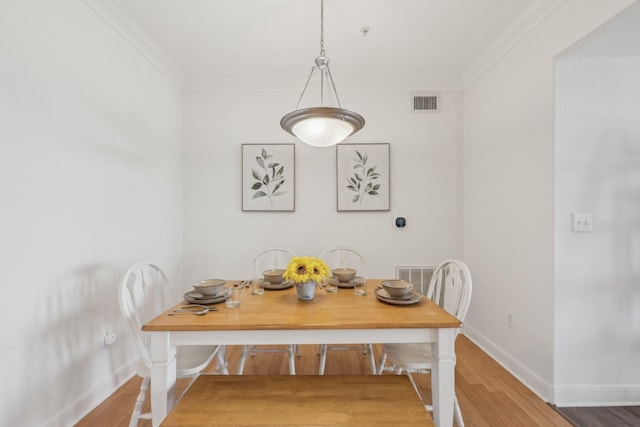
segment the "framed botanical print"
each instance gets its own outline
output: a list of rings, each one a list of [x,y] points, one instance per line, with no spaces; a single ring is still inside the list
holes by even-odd
[[[295,211],[295,144],[242,144],[242,211]]]
[[[336,146],[337,176],[337,211],[390,211],[390,168],[389,163],[390,146],[387,142],[378,144],[340,144]]]

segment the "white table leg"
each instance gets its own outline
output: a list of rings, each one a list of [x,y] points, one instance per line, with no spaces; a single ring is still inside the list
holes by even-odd
[[[176,402],[176,348],[169,345],[169,332],[153,332],[151,335],[151,357],[152,361],[151,376],[151,401],[152,423],[153,427],[159,427],[162,422],[173,408]]]
[[[455,365],[456,361],[454,344],[456,335],[456,330],[451,328],[439,328],[437,341],[432,344],[432,352],[433,354],[431,376],[432,385],[433,415],[434,423],[436,427],[449,427],[453,425],[454,402],[455,388]]]

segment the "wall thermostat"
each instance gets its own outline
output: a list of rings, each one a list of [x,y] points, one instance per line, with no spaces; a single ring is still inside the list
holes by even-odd
[[[407,225],[407,221],[405,217],[400,217],[395,217],[393,220],[393,224],[395,228],[403,228]]]

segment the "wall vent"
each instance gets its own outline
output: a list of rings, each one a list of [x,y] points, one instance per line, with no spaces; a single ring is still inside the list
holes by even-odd
[[[416,290],[423,294],[426,294],[427,289],[436,267],[434,266],[396,266],[396,278],[407,281],[413,284]]]
[[[438,112],[440,103],[439,100],[439,94],[431,92],[415,92],[411,94],[412,112]]]

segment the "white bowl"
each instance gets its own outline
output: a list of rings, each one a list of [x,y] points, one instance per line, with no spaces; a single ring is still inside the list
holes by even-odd
[[[356,270],[349,268],[338,268],[332,270],[332,274],[340,281],[338,282],[348,282],[353,279],[354,279],[356,274]]]
[[[195,291],[198,292],[204,296],[216,296],[224,294],[225,290],[224,291],[225,280],[219,279],[209,279],[205,280],[199,281],[192,285]]]
[[[282,282],[285,270],[281,269],[270,269],[272,270],[267,270],[263,272],[264,280],[272,284],[278,284]]]
[[[412,291],[413,287],[412,283],[401,280],[387,280],[380,283],[385,290],[391,297],[398,298],[403,297],[407,295]]]

